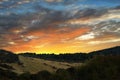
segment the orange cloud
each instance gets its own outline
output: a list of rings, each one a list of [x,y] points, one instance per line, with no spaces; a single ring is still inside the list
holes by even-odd
[[[63,33],[59,31],[61,30],[54,30],[51,32],[46,33],[46,30],[45,32],[43,31],[40,32],[40,31],[33,32],[29,33],[26,35],[24,36],[31,36],[29,35],[38,36],[41,38],[31,40],[27,42],[24,42],[24,41],[20,43],[18,43],[15,45],[6,47],[6,49],[11,50],[15,52],[22,52],[20,51],[24,52],[28,51],[35,52],[41,52],[39,53],[46,52],[53,52],[57,53],[61,52],[65,52],[73,50],[72,52],[75,50],[73,49],[69,50],[68,46],[72,46],[74,44],[74,40],[73,42],[70,42],[69,44],[68,39],[72,41],[73,40],[75,39],[74,38],[83,34],[89,31],[91,29],[87,28],[72,29],[66,28],[62,28],[65,30],[67,29],[67,30],[68,31],[68,29],[71,30],[69,32],[63,32]]]

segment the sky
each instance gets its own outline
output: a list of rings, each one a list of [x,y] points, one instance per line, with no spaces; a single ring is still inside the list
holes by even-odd
[[[67,53],[84,52],[86,53],[98,50],[112,47],[116,46],[120,46],[120,0],[0,0],[0,49],[4,49],[12,51],[16,53],[26,52],[47,53]]]

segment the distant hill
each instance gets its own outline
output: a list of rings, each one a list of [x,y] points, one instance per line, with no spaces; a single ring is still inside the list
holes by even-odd
[[[66,53],[57,55],[53,54],[43,54],[29,53],[24,53],[20,54],[20,55],[28,57],[41,58],[39,59],[51,60],[61,62],[59,61],[66,62],[85,62],[85,61],[90,59],[94,57],[95,56],[102,55],[100,56],[114,55],[120,55],[120,46],[118,46],[116,47],[110,48],[97,51],[95,51],[88,53],[71,53],[73,54],[69,53]]]

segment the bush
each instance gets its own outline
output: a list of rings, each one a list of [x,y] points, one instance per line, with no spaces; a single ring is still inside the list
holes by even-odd
[[[120,56],[99,56],[91,60],[84,66],[78,69],[77,73],[79,74],[76,76],[80,76],[78,78],[82,80],[119,80],[120,78],[120,72],[119,74],[120,70],[120,66],[119,62],[120,60]]]

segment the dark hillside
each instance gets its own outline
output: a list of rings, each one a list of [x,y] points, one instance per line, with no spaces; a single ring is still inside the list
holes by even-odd
[[[108,55],[120,55],[120,46],[118,46],[116,47],[110,48],[97,51],[95,51],[88,54],[92,55],[105,55],[103,56]]]
[[[0,50],[0,62],[3,63],[12,63],[19,62],[19,60],[18,55],[15,54],[9,51],[4,50]]]

